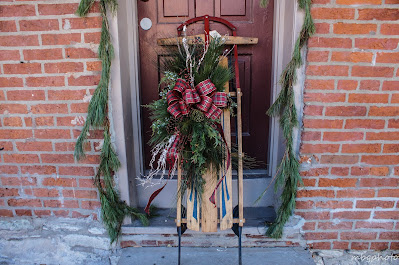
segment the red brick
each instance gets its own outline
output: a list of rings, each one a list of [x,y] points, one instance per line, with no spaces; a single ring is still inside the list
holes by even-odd
[[[392,77],[393,75],[394,68],[390,67],[386,67],[366,66],[353,66],[352,71],[352,76],[365,77]]]
[[[17,216],[32,216],[32,210],[24,209],[16,209],[15,211]]]
[[[329,38],[315,37],[311,37],[309,40],[308,44],[309,48],[316,48],[314,47],[321,48],[352,48],[352,40],[348,38]]]
[[[72,103],[70,107],[71,109],[71,113],[84,113],[86,114],[88,110],[88,107],[89,103]]]
[[[328,168],[313,168],[307,171],[303,171],[301,172],[301,176],[305,177],[314,176],[318,177],[319,176],[325,176],[329,174],[328,172]]]
[[[121,241],[120,244],[121,248],[134,247],[138,246],[138,244],[134,241]]]
[[[345,102],[346,96],[346,94],[340,93],[305,93],[304,96],[304,102],[321,102],[326,103],[341,102]]]
[[[382,189],[378,191],[378,197],[399,197],[399,190],[397,189]]]
[[[72,18],[64,19],[63,21],[63,25],[65,25],[65,20],[69,20],[69,24],[71,29],[80,29],[97,28],[101,28],[102,22],[102,18],[100,17],[87,17],[83,18]]]
[[[339,241],[334,241],[333,244],[333,249],[337,249],[344,250],[349,249],[349,242]]]
[[[390,249],[395,250],[399,250],[399,242],[391,242],[391,244]]]
[[[52,215],[51,214],[51,211],[47,210],[34,210],[34,214],[39,217],[48,216]]]
[[[346,120],[345,127],[345,129],[354,129],[358,128],[371,129],[383,129],[385,126],[385,121],[383,120],[374,120],[366,119],[368,120],[356,119],[349,119],[351,120]]]
[[[296,204],[296,209],[312,209],[314,206],[314,202],[312,201],[297,201]]]
[[[0,77],[0,87],[23,87],[23,82],[22,78],[12,77]]]
[[[38,6],[38,10],[40,15],[58,15],[75,14],[76,10],[78,6],[78,3],[64,3],[60,4],[39,4]]]
[[[389,173],[389,167],[372,167],[370,170],[371,175],[378,176],[387,176]]]
[[[355,229],[363,229],[361,228],[370,229],[382,229],[389,230],[393,229],[394,223],[392,222],[378,222],[362,221],[358,221],[357,220]]]
[[[301,149],[301,153],[337,153],[339,149],[339,145],[325,144],[302,144]]]
[[[349,23],[345,23],[339,22],[341,23],[334,24],[333,29],[334,34],[343,34],[347,35],[349,34],[368,35],[375,34],[377,30],[377,25],[375,24],[363,24]]]
[[[0,11],[0,17],[18,17],[31,16],[35,16],[35,6],[26,4],[27,5],[18,5],[14,4],[12,5],[2,5]]]
[[[96,61],[92,62],[86,62],[87,71],[101,71],[102,67],[101,61]]]
[[[302,217],[306,220],[326,220],[330,219],[330,212],[328,211],[322,212],[318,211],[316,212],[296,212],[295,214],[300,216]]]
[[[358,5],[367,4],[378,5],[382,3],[382,0],[337,0],[336,3],[342,5]]]
[[[379,90],[380,86],[380,81],[376,80],[361,80],[359,89],[362,90],[371,90],[376,91],[374,90]]]
[[[78,176],[93,176],[94,174],[94,169],[91,167],[83,167],[79,166],[81,167],[59,167],[59,175],[63,175]]]
[[[384,24],[382,25],[380,30],[381,34],[386,35],[399,35],[399,25],[397,24]]]
[[[353,141],[362,140],[363,138],[364,133],[362,132],[345,132],[339,131],[341,132],[324,132],[323,136],[323,140],[328,141]]]
[[[399,11],[397,8],[393,9],[383,8],[381,9],[362,9],[358,10],[359,14],[358,20],[379,20],[386,21],[390,20],[395,21],[399,20]]]
[[[81,34],[79,33],[71,33],[67,34],[42,34],[42,41],[43,45],[69,45],[82,42],[81,41]]]
[[[93,210],[101,207],[101,203],[98,201],[82,201],[81,204],[83,209],[88,209]]]
[[[393,208],[395,202],[393,201],[389,201],[373,200],[369,201],[361,200],[356,202],[356,208]]]
[[[59,208],[79,208],[79,204],[78,201],[74,200],[65,200],[61,201],[55,200],[45,200],[43,201],[44,207]]]
[[[377,236],[377,233],[375,232],[341,232],[340,235],[340,239],[345,240],[375,240]]]
[[[9,199],[8,201],[8,205],[11,206],[20,206],[37,207],[41,207],[42,205],[41,201],[38,199]]]
[[[314,242],[309,244],[308,244],[310,249],[314,249],[329,250],[331,249],[331,242]]]
[[[93,179],[79,179],[79,187],[84,188],[95,188],[94,181]]]
[[[96,32],[92,33],[85,33],[84,36],[85,43],[90,43],[99,44],[100,42],[101,37],[101,33],[99,32]]]
[[[68,178],[44,178],[42,182],[42,185],[47,186],[52,186],[69,187],[77,187],[77,184],[76,179]]]
[[[307,79],[305,85],[306,90],[310,89],[323,90],[334,90],[335,85],[334,84],[334,80],[317,80]]]
[[[41,64],[39,63],[19,63],[17,64],[4,64],[3,66],[5,75],[6,74],[30,74],[41,73]]]
[[[69,211],[67,210],[55,210],[57,211],[53,211],[53,214],[58,217],[68,217],[69,213]]]
[[[98,84],[100,80],[100,76],[98,75],[89,75],[85,76],[81,76],[77,77],[76,78],[72,76],[68,78],[68,84],[71,86],[93,86],[98,85]]]
[[[2,129],[1,131],[0,129],[0,139],[25,139],[30,138],[33,136],[31,130],[22,130],[18,129],[6,130]]]
[[[338,189],[336,198],[373,198],[375,194],[374,190],[368,189],[357,189],[351,190],[353,189],[348,189],[346,190],[339,190]]]
[[[332,167],[331,170],[331,175],[343,176],[347,176],[349,173],[349,168],[343,167]]]
[[[79,164],[99,164],[100,162],[100,156],[98,155],[85,155],[87,156],[83,159],[79,160]]]
[[[326,116],[365,116],[367,112],[367,108],[362,106],[329,106],[331,107],[326,107]]]
[[[388,246],[389,242],[371,242],[371,244],[370,249],[374,250],[378,250],[382,251],[383,250],[387,250],[388,248]]]
[[[338,237],[338,232],[307,232],[305,235],[305,239],[308,240],[320,240],[337,239]]]
[[[391,99],[391,103],[399,103],[399,94],[393,94]]]
[[[0,197],[11,197],[18,196],[20,195],[18,189],[12,188],[0,188]]]
[[[12,47],[15,46],[37,46],[39,45],[38,36],[36,35],[25,35],[23,36],[0,36],[0,46]]]
[[[322,106],[306,105],[305,104],[304,111],[305,116],[321,116],[323,112],[324,107]]]
[[[330,31],[330,24],[326,23],[315,23],[315,34],[328,34]]]
[[[399,39],[385,39],[367,38],[363,38],[361,39],[356,39],[355,42],[355,47],[361,49],[367,49],[386,50],[395,50],[398,45],[398,43]]]
[[[342,153],[377,153],[381,152],[381,144],[346,144],[342,145]]]
[[[83,63],[79,62],[61,62],[59,63],[47,63],[44,65],[46,74],[47,73],[62,73],[77,72],[81,72],[84,70],[83,67]]]
[[[359,156],[354,156],[336,155],[323,155],[320,162],[323,164],[354,164],[358,162],[359,160]]]
[[[344,211],[340,212],[334,212],[333,214],[333,218],[344,219],[369,219],[370,217],[371,212],[369,211],[355,211],[357,212],[349,211]]]
[[[327,51],[309,51],[307,55],[307,61],[310,62],[327,62],[329,57],[329,52]]]
[[[338,82],[337,89],[340,90],[356,90],[356,89],[358,86],[358,81],[354,80],[339,80]]]
[[[59,28],[59,23],[57,19],[42,19],[38,20],[23,20],[19,21],[20,29],[20,31],[45,31],[58,30]]]
[[[342,221],[340,222],[319,222],[318,225],[318,229],[325,230],[351,230],[353,225],[353,222],[346,222]]]
[[[37,182],[36,178],[34,177],[2,177],[1,180],[3,186],[36,186]]]
[[[399,211],[395,210],[393,211],[376,211],[374,217],[376,219],[387,219],[398,220],[399,218]]]
[[[316,208],[334,209],[343,208],[352,208],[353,206],[353,202],[351,201],[318,201],[320,202],[316,202]],[[333,185],[333,186],[337,183],[332,183]],[[327,184],[327,183],[328,182],[324,183]],[[339,183],[338,185],[340,185]]]
[[[399,156],[389,155],[381,155],[379,156],[363,156],[361,160],[361,162],[374,165],[394,165],[399,164]]]
[[[36,165],[32,166],[21,166],[21,173],[24,174],[34,174],[47,175],[56,174],[56,167],[54,166],[39,165]]]
[[[333,198],[334,196],[334,191],[330,190],[298,190],[297,194],[297,198],[301,198],[318,197],[322,197]]]
[[[366,135],[366,140],[399,140],[399,132],[379,132],[381,133],[368,132]]]
[[[7,91],[7,100],[10,101],[22,101],[41,100],[45,100],[45,94],[44,90],[10,90],[12,91]]]
[[[92,50],[88,48],[66,48],[65,51],[66,57],[72,59],[91,58],[96,58],[98,57],[97,53]]]
[[[0,173],[5,174],[17,174],[18,172],[18,168],[17,166],[13,166],[7,165],[5,166],[0,166]]]
[[[0,209],[0,217],[13,217],[13,212],[10,210],[4,209]]]
[[[18,50],[3,50],[1,51],[0,52],[0,61],[19,61],[20,59],[20,55]],[[1,25],[0,23],[0,27],[1,29]]]
[[[312,17],[315,19],[335,19],[333,20],[340,19],[354,19],[355,13],[355,9],[343,8],[333,8],[329,7],[327,8],[312,8],[311,11]]]
[[[383,85],[382,90],[387,91],[399,91],[399,81],[384,81]]]
[[[19,117],[4,117],[3,120],[3,126],[8,127],[6,126],[11,127],[22,127],[22,119]]]
[[[4,154],[3,157],[5,163],[19,163],[23,164],[30,163],[40,163],[39,158],[37,154],[17,154],[13,153],[15,154]]]
[[[63,190],[63,196],[65,197],[80,198],[93,199],[97,199],[97,191],[93,190]]]
[[[26,79],[26,83],[28,87],[60,87],[65,85],[65,80],[63,76],[48,76],[46,77],[27,77]]]
[[[64,163],[62,164],[69,163],[74,163],[74,160],[73,155],[59,154],[41,154],[42,162],[45,163],[53,163],[57,164]]]
[[[62,59],[63,57],[61,48],[53,48],[51,49],[39,49],[25,50],[23,51],[24,59],[29,61],[30,60],[55,60]]]
[[[320,178],[319,181],[319,187],[356,187],[357,179],[341,178],[336,179]]]
[[[85,97],[86,93],[86,90],[52,90],[48,91],[48,99],[51,100],[81,100]]]
[[[398,240],[399,236],[399,232],[381,232],[379,238],[380,239],[397,240]]]
[[[38,104],[32,106],[31,110],[33,114],[51,114],[62,113],[60,114],[68,113],[68,108],[67,104]]]
[[[26,127],[32,127],[32,118],[30,117],[24,117],[24,119]]]
[[[399,153],[399,144],[384,144],[384,147],[383,152],[386,153]]]
[[[16,25],[15,21],[0,21],[0,27],[2,32],[15,32],[17,31],[16,26]]]
[[[349,66],[335,65],[308,65],[306,74],[312,76],[348,76],[349,68]]]
[[[304,126],[304,128],[324,128],[335,129],[339,129],[343,127],[343,120],[335,120],[309,119],[305,119],[303,120]]]
[[[42,117],[36,117],[35,120],[35,125],[40,127],[41,126],[53,126],[54,124],[54,118],[51,116],[46,116]]]
[[[377,53],[376,62],[379,63],[395,63],[399,62],[399,53]],[[397,81],[396,82],[397,84]]]
[[[321,138],[321,133],[319,132],[307,131],[309,132],[302,132],[302,141],[319,141]]]
[[[389,95],[387,94],[350,94],[348,100],[349,103],[388,103]]]
[[[369,244],[371,243],[363,242],[352,242],[351,244],[351,248],[349,249],[360,250],[365,250],[369,249]]]

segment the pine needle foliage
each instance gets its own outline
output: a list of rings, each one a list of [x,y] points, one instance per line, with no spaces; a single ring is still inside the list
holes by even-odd
[[[293,57],[286,67],[281,76],[280,82],[282,89],[277,99],[267,112],[269,116],[280,116],[280,123],[286,143],[286,150],[282,160],[280,163],[276,177],[275,190],[282,186],[281,205],[278,210],[275,222],[267,229],[266,234],[273,238],[281,238],[284,226],[295,208],[295,201],[298,183],[302,182],[299,172],[299,162],[293,149],[293,130],[298,125],[297,114],[295,106],[293,85],[295,84],[297,77],[297,70],[303,63],[303,59],[301,55],[301,50],[315,30],[315,26],[312,19],[310,11],[311,4],[311,0],[298,0],[299,7],[305,11],[305,17],[303,26],[294,48]]]
[[[104,129],[104,140],[101,151],[99,168],[94,180],[99,191],[102,219],[110,237],[111,244],[118,239],[121,231],[121,226],[125,217],[130,216],[134,219],[140,219],[144,225],[148,225],[148,220],[145,214],[140,213],[137,209],[131,207],[121,200],[120,196],[116,189],[113,177],[115,173],[120,167],[120,162],[111,142],[110,127],[110,123],[108,115],[108,102],[111,62],[114,55],[114,49],[111,40],[107,16],[107,7],[115,14],[117,7],[117,0],[99,0],[102,18],[101,36],[98,53],[102,64],[101,78],[89,104],[87,118],[80,135],[77,140],[74,155],[78,161],[85,157],[84,148],[90,128]],[[81,17],[85,17],[96,0],[81,0],[76,13]],[[103,177],[104,184],[100,181]]]

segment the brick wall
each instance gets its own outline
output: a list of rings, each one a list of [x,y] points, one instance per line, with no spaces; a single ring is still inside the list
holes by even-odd
[[[2,0],[0,4],[0,123],[0,147],[5,147],[0,153],[0,216],[48,216],[73,217],[96,216],[95,208],[99,206],[96,189],[92,186],[92,180],[98,160],[98,146],[100,141],[97,133],[92,133],[90,142],[87,146],[88,158],[78,164],[73,157],[74,144],[87,111],[88,100],[99,80],[100,63],[97,59],[97,51],[100,34],[101,19],[98,6],[94,5],[88,19],[78,18],[74,13],[78,5],[78,0],[50,1],[24,1]]]
[[[398,51],[399,33],[399,0],[313,0],[314,4],[312,11],[318,32],[309,42],[308,64],[304,98],[305,103],[301,152],[301,160],[304,169],[301,173],[306,187],[298,192],[297,213],[307,219],[304,226],[305,236],[311,246],[318,249],[399,249],[399,141],[399,55]]]

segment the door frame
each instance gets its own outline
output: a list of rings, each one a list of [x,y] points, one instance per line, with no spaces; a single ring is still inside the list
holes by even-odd
[[[117,16],[110,19],[110,29],[115,50],[115,56],[111,73],[111,120],[113,124],[113,141],[122,165],[116,176],[119,187],[121,198],[132,206],[137,206],[138,202],[136,183],[136,177],[143,173],[143,159],[140,116],[140,90],[139,43],[137,2],[129,0],[118,0],[119,8]],[[303,21],[303,13],[297,9],[297,1],[289,0],[274,0],[274,19],[272,73],[272,92],[271,99],[273,103],[280,92],[279,78],[284,68],[290,60],[294,45]],[[268,154],[269,173],[272,177],[276,172],[278,164],[282,157],[284,150],[284,143],[278,119],[273,117],[270,121],[269,149]],[[304,83],[304,64],[299,72],[298,81],[294,89],[296,93],[296,104],[298,115],[301,120],[303,105],[302,94]],[[300,137],[300,129],[295,130],[295,147],[298,152]]]

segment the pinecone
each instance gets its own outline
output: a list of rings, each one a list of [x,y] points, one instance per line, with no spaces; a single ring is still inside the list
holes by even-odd
[[[197,109],[193,109],[190,114],[190,116],[191,120],[192,120],[199,123],[199,122],[203,122],[205,118],[205,117],[202,111],[201,111]]]
[[[176,117],[171,117],[169,120],[168,124],[166,125],[166,129],[169,134],[174,134],[177,129],[179,123],[179,119],[174,118]]]

